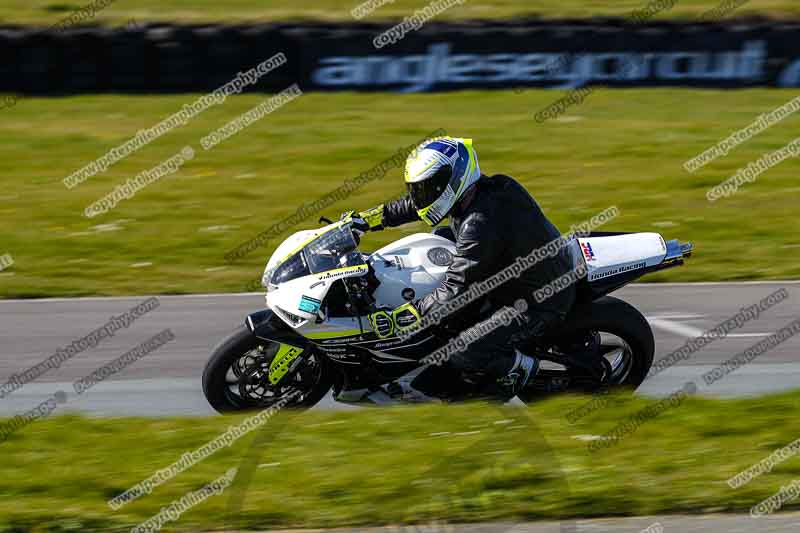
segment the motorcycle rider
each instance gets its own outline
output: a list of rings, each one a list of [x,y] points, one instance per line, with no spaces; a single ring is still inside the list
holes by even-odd
[[[500,174],[489,177],[481,173],[471,139],[440,137],[426,141],[410,154],[405,165],[406,196],[360,213],[349,212],[342,216],[352,220],[354,229],[362,232],[379,230],[421,220],[434,227],[448,217],[456,246],[456,253],[440,286],[424,298],[404,305],[403,315],[419,321],[434,309],[464,293],[471,284],[483,281],[513,263],[516,259],[558,238],[560,234],[525,188],[511,177]],[[462,351],[449,356],[449,365],[458,371],[466,381],[477,384],[484,395],[506,399],[514,397],[538,371],[539,363],[535,357],[521,353],[514,348],[523,340],[541,334],[551,325],[564,317],[575,301],[575,288],[570,286],[540,303],[533,298],[533,292],[573,269],[570,255],[565,246],[557,255],[539,262],[498,287],[480,300],[484,307],[479,313],[476,305],[470,305],[448,317],[448,324],[462,330],[465,338],[475,339]],[[510,323],[507,318],[518,298],[524,298],[529,306]]]

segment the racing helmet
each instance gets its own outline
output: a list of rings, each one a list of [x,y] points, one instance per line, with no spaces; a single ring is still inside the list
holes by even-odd
[[[460,200],[471,185],[478,181],[481,175],[476,153],[472,146],[472,139],[467,139],[448,137],[439,137],[424,142],[409,155],[405,167],[405,182],[412,202],[420,218],[433,227],[446,218],[453,208]]]

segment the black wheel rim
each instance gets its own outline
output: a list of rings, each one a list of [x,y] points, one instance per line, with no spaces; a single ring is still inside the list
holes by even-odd
[[[627,341],[623,338],[613,333],[607,332],[599,332],[601,337],[600,354],[608,363],[607,367],[610,371],[610,375],[608,375],[604,381],[604,386],[611,386],[623,384],[630,374],[634,364],[634,356],[633,351]]]
[[[568,367],[561,364],[564,354],[556,348],[550,350],[550,357],[546,357],[547,361],[542,364],[542,377],[553,382],[563,379],[565,383],[573,383],[567,387],[588,391],[623,385],[634,367],[635,357],[633,350],[628,342],[621,336],[613,332],[601,331],[588,331],[583,334],[588,338],[594,336],[598,337],[598,356],[604,358],[601,362],[606,370],[602,380],[591,376],[583,369]]]
[[[280,402],[285,408],[301,404],[319,383],[323,375],[323,368],[317,355],[313,353],[303,359],[298,368],[283,377],[279,383],[274,385],[268,381],[269,367],[279,348],[278,343],[264,342],[246,351],[232,361],[225,373],[225,395],[230,403],[239,408],[268,408]]]

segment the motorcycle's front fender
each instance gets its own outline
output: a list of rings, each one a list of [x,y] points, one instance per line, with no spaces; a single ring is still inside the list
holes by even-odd
[[[291,328],[284,322],[271,310],[267,308],[248,315],[245,320],[245,324],[249,331],[259,338],[266,340],[278,342],[291,341],[295,343],[300,342],[309,343],[306,339]]]

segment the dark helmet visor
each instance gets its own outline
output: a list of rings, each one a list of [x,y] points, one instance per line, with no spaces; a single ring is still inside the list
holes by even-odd
[[[442,194],[450,181],[452,174],[452,168],[448,165],[443,165],[434,175],[429,178],[416,182],[406,184],[410,196],[413,204],[418,211],[426,208],[433,204]]]

